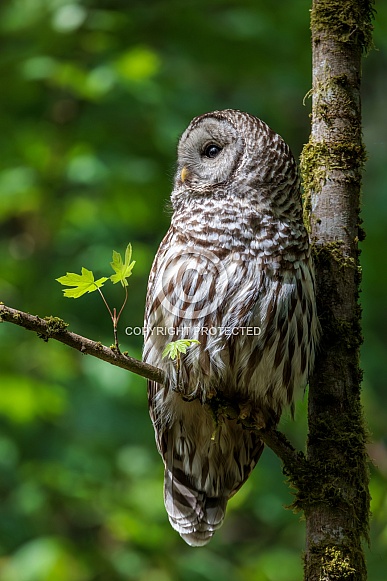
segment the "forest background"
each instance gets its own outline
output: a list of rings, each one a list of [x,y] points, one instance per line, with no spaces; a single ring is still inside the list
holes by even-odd
[[[147,278],[157,247],[169,225],[170,213],[167,203],[173,179],[177,139],[193,116],[216,109],[239,108],[261,117],[288,142],[297,158],[308,139],[310,124],[311,57],[308,1],[218,0],[211,1],[63,0],[3,0],[0,9],[0,226],[0,298],[6,305],[40,315],[60,315],[73,331],[110,345],[113,341],[110,319],[97,293],[74,300],[64,299],[56,278],[85,266],[99,276],[109,275],[112,249],[122,252],[131,241],[136,265],[129,281],[129,301],[120,324],[120,345],[134,357],[141,358],[141,337],[125,335],[125,327],[142,327]],[[186,546],[168,524],[162,498],[163,466],[155,447],[143,379],[51,341],[47,344],[25,331],[5,323],[0,326],[0,578],[4,581],[201,581],[294,581],[301,578],[304,522],[285,507],[293,501],[277,458],[267,449],[251,478],[230,503],[225,524],[206,548],[193,549]],[[370,581],[385,581],[387,566],[387,398],[385,386],[387,330],[387,270],[386,266],[387,184],[387,5],[376,1],[375,47],[363,61],[363,106],[364,140],[369,154],[363,183],[363,216],[367,239],[362,243],[364,338],[361,363],[364,369],[363,400],[370,431],[372,512],[371,547],[367,552]],[[296,446],[303,449],[306,433],[306,398],[298,403],[294,423],[286,413],[280,424]],[[121,305],[120,285],[106,292],[111,304]]]

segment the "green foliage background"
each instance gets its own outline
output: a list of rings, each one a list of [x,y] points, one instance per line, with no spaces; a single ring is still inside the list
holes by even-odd
[[[109,345],[113,342],[110,320],[96,292],[75,301],[64,299],[56,278],[68,271],[79,272],[83,265],[99,277],[107,273],[113,247],[122,253],[130,240],[136,265],[129,283],[130,300],[121,323],[121,346],[140,358],[141,337],[125,336],[124,327],[142,325],[147,277],[155,251],[170,221],[166,202],[171,188],[177,138],[194,115],[231,106],[257,114],[285,138],[297,156],[308,138],[310,102],[302,100],[311,87],[309,1],[217,0],[3,0],[0,9],[1,52],[0,119],[0,301],[35,314],[60,316],[70,323],[71,329]],[[277,458],[267,449],[251,479],[230,503],[226,523],[207,548],[193,549],[186,546],[168,524],[162,501],[162,462],[157,454],[147,408],[144,380],[50,341],[47,345],[29,333],[5,323],[0,326],[0,577],[2,581],[212,581],[294,581],[302,577],[300,556],[304,543],[304,523],[282,507],[292,501]],[[387,277],[385,239],[387,213],[386,182],[386,118],[387,66],[386,5],[379,2],[375,30],[376,49],[363,61],[364,136],[369,155],[363,187],[364,219],[368,236],[363,245],[364,369],[364,403],[373,437],[370,449],[376,465],[371,468],[373,505],[372,546],[368,554],[371,581],[385,581],[387,566],[387,410],[385,390],[386,306]],[[306,434],[306,401],[298,403],[295,423],[285,416],[281,426],[301,448]],[[120,306],[122,288],[110,287],[110,301]]]

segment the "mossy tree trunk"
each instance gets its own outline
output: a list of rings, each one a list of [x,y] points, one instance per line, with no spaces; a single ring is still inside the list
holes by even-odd
[[[311,20],[313,55],[312,124],[311,137],[302,154],[301,167],[306,198],[306,207],[316,265],[318,305],[323,334],[309,393],[309,429],[307,455],[310,475],[301,486],[299,501],[306,518],[305,580],[310,581],[364,581],[367,577],[362,541],[368,536],[369,501],[366,436],[360,400],[361,371],[359,367],[359,349],[361,342],[360,308],[358,301],[360,277],[358,242],[363,236],[359,218],[359,201],[362,168],[365,157],[362,141],[360,90],[362,52],[371,44],[372,0],[313,0]]]

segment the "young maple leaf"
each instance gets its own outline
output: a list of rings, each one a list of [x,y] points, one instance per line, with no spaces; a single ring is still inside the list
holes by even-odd
[[[123,261],[120,253],[113,250],[113,261],[110,263],[112,268],[116,274],[110,276],[110,280],[115,284],[121,282],[124,287],[128,285],[127,279],[131,276],[133,267],[134,267],[136,261],[131,262],[132,250],[131,244],[128,245],[125,252],[125,260]]]
[[[168,343],[165,348],[162,354],[162,358],[169,356],[170,359],[174,360],[179,357],[181,353],[185,354],[188,348],[196,344],[200,344],[199,340],[189,339],[181,339],[176,341]]]
[[[63,289],[64,295],[65,297],[74,298],[80,298],[83,294],[92,292],[103,286],[108,277],[103,277],[95,281],[93,272],[83,267],[82,268],[81,275],[73,273],[67,273],[66,275],[56,279],[61,285],[68,286],[75,288]]]

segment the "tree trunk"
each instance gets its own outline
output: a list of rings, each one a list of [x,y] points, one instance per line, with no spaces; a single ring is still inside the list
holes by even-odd
[[[364,237],[359,218],[359,200],[362,167],[366,156],[362,142],[360,93],[361,55],[371,44],[372,0],[313,0],[311,22],[313,55],[312,124],[311,138],[302,153],[301,168],[305,191],[306,213],[315,257],[318,307],[323,333],[309,392],[309,430],[307,450],[308,470],[304,477],[298,502],[305,512],[306,521],[305,580],[310,581],[364,581],[367,577],[362,540],[368,538],[369,501],[367,456],[365,447],[367,435],[363,420],[360,398],[361,371],[359,367],[359,348],[362,340],[360,320],[361,310],[358,301],[360,277],[358,241]]]

